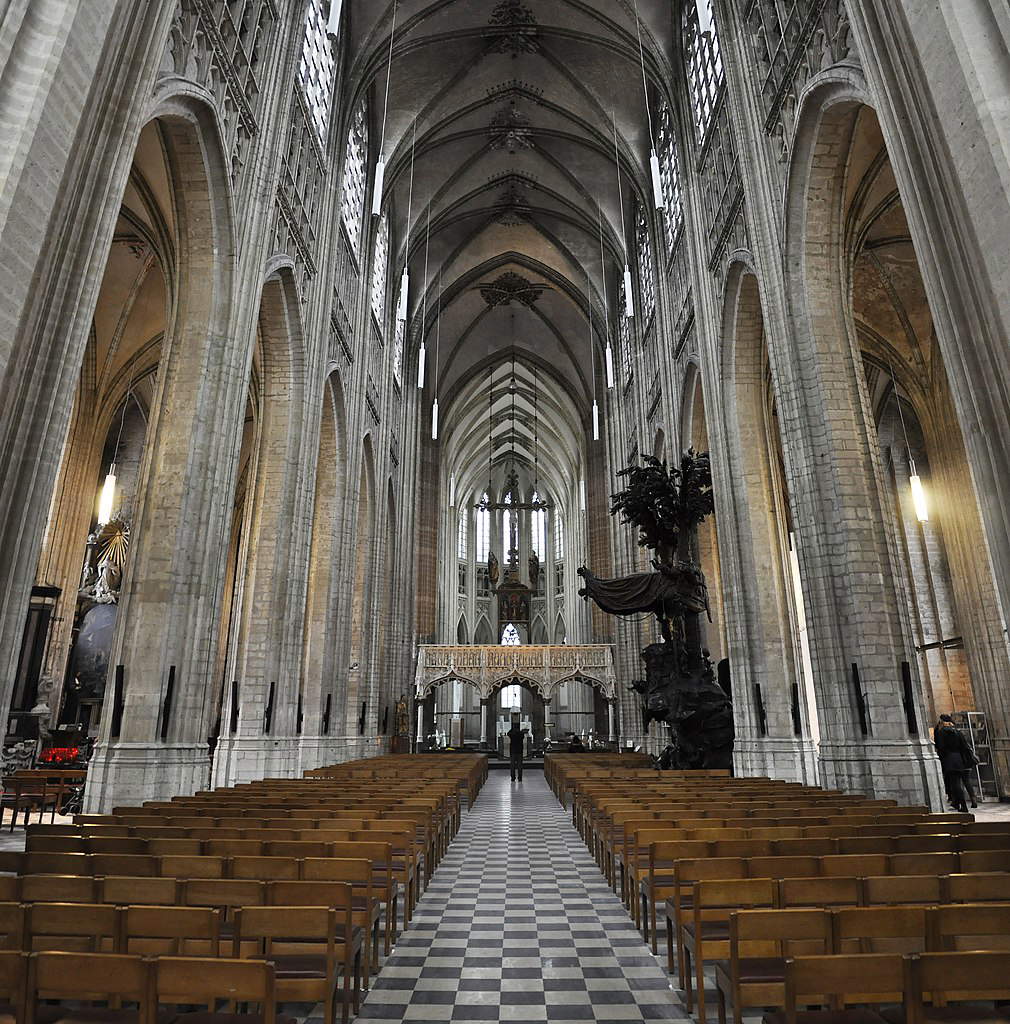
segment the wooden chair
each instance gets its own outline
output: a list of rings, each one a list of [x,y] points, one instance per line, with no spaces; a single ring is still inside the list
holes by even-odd
[[[906,1016],[909,1024],[931,1024],[936,1021],[968,1020],[979,1023],[1006,1024],[1010,1019],[1010,1012],[1006,1006],[987,1009],[978,1006],[950,1007],[950,1003],[1010,1000],[1010,952],[933,952],[910,958],[909,1011]]]
[[[1004,873],[1010,870],[1010,853],[1002,850],[965,850],[959,854],[959,871],[965,873],[974,873],[995,872]]]
[[[657,953],[657,907],[673,893],[676,886],[675,867],[677,861],[684,859],[690,860],[705,859],[710,852],[709,844],[690,840],[677,840],[668,842],[650,842],[648,856],[648,871],[641,890],[641,920],[648,923],[644,925],[646,941],[651,940],[653,953]]]
[[[28,1024],[52,1018],[51,1007],[40,1008],[39,1000],[62,1000],[106,1003],[104,1010],[92,1007],[82,1011],[65,1010],[65,1019],[110,1024],[154,1024],[152,1009],[152,965],[142,957],[107,953],[82,953],[62,951],[46,951],[32,954],[29,959],[26,1003]],[[124,1001],[137,1003],[137,1010],[131,1011],[121,1008]]]
[[[716,879],[696,882],[693,887],[691,917],[683,926],[680,933],[684,947],[686,1008],[690,1014],[693,1004],[691,966],[693,962],[697,995],[699,1024],[706,1024],[704,965],[707,960],[729,959],[729,918],[733,910],[774,907],[776,902],[776,885],[773,879],[741,879]]]
[[[27,994],[28,955],[20,951],[0,950],[0,1024],[18,1024],[25,1021]]]
[[[15,902],[2,902],[0,906],[0,949],[20,951],[24,948],[24,925],[25,909],[23,904]]]
[[[797,1024],[801,1008],[813,1003],[830,1003],[837,1008],[801,1013],[804,1024],[878,1024],[884,1019],[871,1010],[845,1008],[858,1004],[904,1001],[909,987],[904,958],[895,954],[837,954],[828,956],[805,956],[786,960],[783,1009],[763,1016],[763,1024]]]
[[[861,900],[860,879],[853,877],[817,877],[815,878],[793,878],[781,879],[778,883],[778,905],[791,908],[810,907],[858,906]]]
[[[325,1024],[334,1024],[336,1019],[337,987],[342,968],[342,1024],[348,1024],[352,1004],[355,1013],[359,1011],[362,961],[361,932],[352,927],[349,886],[345,886],[344,905],[339,911],[333,907],[244,907],[235,912],[234,957],[239,957],[246,944],[252,941],[258,949],[254,955],[265,957],[275,965],[275,995],[282,1001],[325,1002]]]
[[[228,864],[228,877],[243,879],[256,879],[264,881],[281,880],[296,880],[300,877],[301,863],[299,859],[283,856],[237,856],[231,858]]]
[[[129,906],[124,908],[121,917],[121,948],[124,953],[136,953],[144,955],[207,956],[215,957],[219,954],[220,936],[220,912],[216,909],[206,908],[163,906]]]
[[[25,952],[61,950],[75,952],[118,952],[120,947],[120,923],[117,908],[106,904],[48,903],[35,903],[27,905],[25,924]]]
[[[939,903],[942,899],[942,883],[940,877],[929,875],[887,875],[866,877],[861,880],[863,904],[868,906],[883,905],[927,905]]]
[[[159,862],[158,875],[183,879],[224,879],[226,866],[226,858],[219,856],[183,856],[169,855],[158,858]],[[121,874],[126,872],[109,872]]]
[[[968,951],[973,950],[1004,951],[1010,949],[1010,904],[955,904],[934,907],[928,911],[928,941],[929,951],[936,952]]]
[[[230,940],[234,932],[234,916],[239,908],[251,906],[260,906],[265,903],[266,883],[256,880],[230,879],[188,879],[181,883],[183,905],[188,906],[217,908],[221,913],[220,929],[222,941]]]
[[[276,1024],[274,964],[260,960],[216,959],[180,957],[159,957],[154,963],[155,1010],[160,1005],[188,1006],[199,1003],[207,1008],[205,1012],[189,1012],[173,1013],[170,1018],[178,1024],[213,1024],[218,1014],[214,1012],[220,999],[232,1003],[251,1003],[259,1005],[260,1013],[221,1013],[220,1018],[224,1024]]]
[[[95,876],[118,875],[127,875],[139,877],[156,877],[160,872],[160,859],[155,856],[123,854],[89,854],[91,871]]]
[[[814,909],[784,910],[741,910],[730,916],[729,958],[715,961],[715,978],[718,997],[720,1024],[726,1024],[726,1001],[732,1006],[734,1024],[742,1024],[742,1011],[744,1007],[784,1005],[785,958],[801,953],[827,954],[832,951],[831,915],[826,911]]]

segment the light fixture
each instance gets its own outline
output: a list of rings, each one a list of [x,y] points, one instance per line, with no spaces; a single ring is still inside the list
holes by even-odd
[[[580,478],[579,483],[580,507],[580,511],[584,513],[586,510],[586,483],[584,478]]]
[[[391,23],[389,51],[387,63],[387,72],[382,124],[379,152],[374,179],[372,201],[372,215],[378,217],[381,213],[383,188],[384,184],[385,164],[384,149],[392,62],[397,8],[397,0],[394,0]]]
[[[326,31],[328,35],[336,37],[338,34],[340,17],[342,4],[342,0],[330,0]]]
[[[915,462],[912,456],[902,409],[892,365],[888,363],[895,403],[897,408],[908,460],[910,476],[909,480],[914,510],[919,523],[929,522],[928,505],[921,479],[917,473]]]
[[[99,526],[103,526],[112,520],[116,483],[116,464],[112,462],[100,493],[97,522]]]
[[[595,397],[593,401],[592,412],[593,441],[599,441],[599,410]]]
[[[438,400],[435,398],[432,405],[432,423],[431,436],[432,440],[438,440],[438,423],[439,419],[438,406]]]
[[[609,306],[607,292],[607,279],[605,259],[604,241],[602,225],[602,212],[598,199],[597,203],[598,211],[598,224],[601,254],[601,274],[603,287],[604,315],[606,338],[605,358],[606,378],[606,387],[611,390],[614,386],[614,365],[609,330],[610,325],[609,316]]]
[[[430,197],[427,207],[425,246],[424,276],[422,283],[423,292],[422,301],[421,334],[421,342],[419,352],[417,384],[418,389],[423,389],[425,380],[426,349],[424,339],[427,328],[426,310],[428,286],[429,253],[430,233]]]
[[[922,482],[916,471],[914,460],[910,457],[909,461],[910,467],[910,483],[913,502],[917,519],[921,523],[929,522],[928,505]]]
[[[593,441],[599,441],[599,412],[596,395],[595,362],[595,349],[592,326],[591,287],[590,275],[587,267],[586,271],[587,281],[587,315],[588,337],[591,359],[591,377],[593,393],[592,414],[592,431]]]
[[[623,280],[624,284],[625,318],[634,318],[634,303],[632,291],[632,283],[628,255],[629,251],[624,213],[623,195],[616,123],[616,112],[612,114],[615,155],[615,164],[618,184],[622,239],[625,249],[625,262]]]
[[[450,473],[449,484],[449,507],[455,507],[455,477],[454,473]]]
[[[650,156],[650,165],[655,209],[660,210],[665,208],[658,155],[656,149],[648,95],[648,90],[640,21],[637,0],[634,0],[634,10],[642,76],[645,111],[649,131],[651,147]]]
[[[440,266],[436,318],[436,342],[433,373],[433,390],[435,395],[432,408],[432,440],[438,440],[438,402],[437,398],[438,384],[440,325],[442,298],[442,269]]]

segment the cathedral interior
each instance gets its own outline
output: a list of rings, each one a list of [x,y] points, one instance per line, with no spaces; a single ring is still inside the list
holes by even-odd
[[[0,179],[0,609],[6,773],[66,759],[87,768],[82,807],[94,813],[406,750],[498,752],[517,713],[537,757],[573,736],[590,749],[661,754],[670,736],[632,687],[663,624],[647,614],[610,616],[582,594],[584,566],[603,580],[648,574],[656,562],[610,505],[626,467],[708,453],[713,511],[698,526],[687,556],[705,577],[704,664],[732,703],[732,771],[940,809],[943,789],[931,731],[949,713],[980,755],[979,793],[992,801],[1010,796],[1010,398],[1010,189],[1006,5],[871,0],[177,0],[155,3],[12,0],[0,10],[0,115],[7,140]]]
[[[0,497],[0,1016],[17,1024],[325,1024],[390,1021],[621,1024],[638,1021],[797,1023],[809,1024],[1005,1023],[1010,994],[1010,16],[1005,0],[0,0]]]

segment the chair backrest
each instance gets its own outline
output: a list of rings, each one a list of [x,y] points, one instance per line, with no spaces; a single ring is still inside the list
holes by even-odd
[[[235,911],[234,955],[238,956],[243,944],[251,940],[264,944],[264,952],[270,953],[270,943],[283,941],[290,942],[324,941],[332,945],[337,936],[338,916],[333,908],[325,906],[275,906],[245,907]]]
[[[129,876],[107,876],[99,882],[101,902],[122,905],[133,904],[169,906],[177,903],[179,895],[179,884],[175,878],[163,877],[152,878]]]
[[[217,959],[181,957],[159,957],[155,962],[155,989],[157,1004],[203,1004],[213,1009],[219,999],[238,1002],[252,1002],[261,1005],[262,1024],[276,1024],[276,1010],[274,992],[274,969],[272,963],[260,960]]]
[[[242,879],[257,879],[265,881],[286,879],[291,881],[300,877],[300,862],[297,858],[285,856],[237,856],[230,859],[228,870],[230,877]]]
[[[20,868],[12,869],[25,874],[54,874],[87,875],[93,874],[91,858],[85,853],[39,853],[29,852],[19,856],[23,858]]]
[[[61,951],[45,951],[31,954],[28,975],[28,998],[34,1004],[39,999],[67,999],[116,1003],[125,1000],[138,1002],[140,1009],[139,1020],[144,1024],[148,1023],[152,989],[152,965],[141,956],[104,953],[84,953]],[[32,1018],[38,1019],[33,1011]]]
[[[0,952],[0,998],[15,1007],[15,1020],[25,1020],[24,1007],[26,996],[28,968],[29,959],[27,954],[20,951],[5,950]]]
[[[67,950],[77,952],[117,952],[119,947],[119,916],[116,907],[106,904],[48,903],[28,904],[25,923],[26,941],[31,951]]]
[[[787,856],[757,857],[748,859],[748,873],[750,877],[767,878],[812,877],[820,874],[820,858],[816,856],[791,855]]]
[[[219,950],[220,911],[210,908],[154,906],[127,906],[121,914],[121,938],[123,951],[152,955],[217,955]]]
[[[779,881],[779,905],[783,907],[803,907],[856,906],[860,903],[860,878],[839,876],[835,877],[798,878],[783,879]]]
[[[864,854],[838,854],[822,857],[819,874],[827,876],[859,877],[869,875],[881,875],[890,873],[889,860],[888,855],[863,853]]]
[[[942,900],[942,881],[939,876],[925,875],[886,875],[884,876],[869,876],[862,879],[862,902],[866,905],[936,904]]]
[[[263,905],[265,897],[265,883],[257,880],[231,879],[187,879],[182,886],[183,905],[224,908]]]
[[[955,853],[909,853],[905,854],[891,854],[889,871],[880,873],[903,874],[926,874],[945,875],[960,871],[959,855]]]
[[[170,855],[159,857],[160,865],[158,875],[183,879],[222,879],[225,874],[226,858],[221,856],[185,856]]]
[[[1000,872],[1006,872],[1010,863],[1010,853],[1002,850],[965,850],[959,856],[960,872],[967,873]]]
[[[809,956],[787,960],[785,971],[785,1000],[786,1020],[791,1024],[796,1024],[797,1008],[813,1002],[836,1001],[841,1004],[893,1002],[902,1001],[906,988],[906,978],[903,956],[895,954],[833,954],[829,956]]]
[[[903,954],[923,952],[927,946],[927,912],[925,907],[902,907],[866,907],[837,909],[831,912],[834,950],[838,953],[897,953]]]
[[[114,854],[95,854],[90,856],[92,872],[95,876],[116,875],[128,875],[146,877],[156,877],[159,873],[159,858],[146,855]]]
[[[0,906],[0,949],[21,951],[23,945],[25,908],[23,904],[16,902],[2,902]]]
[[[981,951],[977,952],[937,952],[925,953],[911,960],[912,994],[918,1006],[928,999],[935,1005],[943,1005],[946,1001],[1010,1000],[1010,952]]]
[[[963,902],[967,903],[996,901],[1001,902],[1010,902],[1010,872],[987,872],[983,873],[972,873],[952,874],[944,878],[945,902]]]
[[[930,909],[928,922],[931,951],[1000,950],[1010,949],[1010,904],[947,904]]]
[[[829,912],[821,909],[752,909],[738,911],[730,915],[730,958],[749,957],[774,957],[831,953],[831,917]]]
[[[775,880],[768,878],[758,879],[747,878],[743,879],[713,879],[696,882],[692,888],[694,907],[697,914],[703,917],[715,917],[728,919],[732,910],[755,907],[771,907],[775,905]]]
[[[58,902],[91,903],[96,902],[96,880],[90,876],[38,874],[40,875],[26,875],[21,879],[20,898],[23,902]]]

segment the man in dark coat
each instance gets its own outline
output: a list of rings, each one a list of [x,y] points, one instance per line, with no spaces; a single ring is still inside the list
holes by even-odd
[[[970,789],[965,786],[965,775],[976,763],[975,757],[964,737],[956,727],[950,715],[941,715],[934,732],[934,743],[937,755],[940,761],[945,786],[948,798],[955,810],[966,814],[968,799],[975,805],[975,801]]]
[[[522,729],[517,720],[513,720],[511,727],[506,734],[509,745],[510,767],[512,781],[516,781],[517,775],[520,782],[522,781],[523,770],[524,740],[528,730]]]

